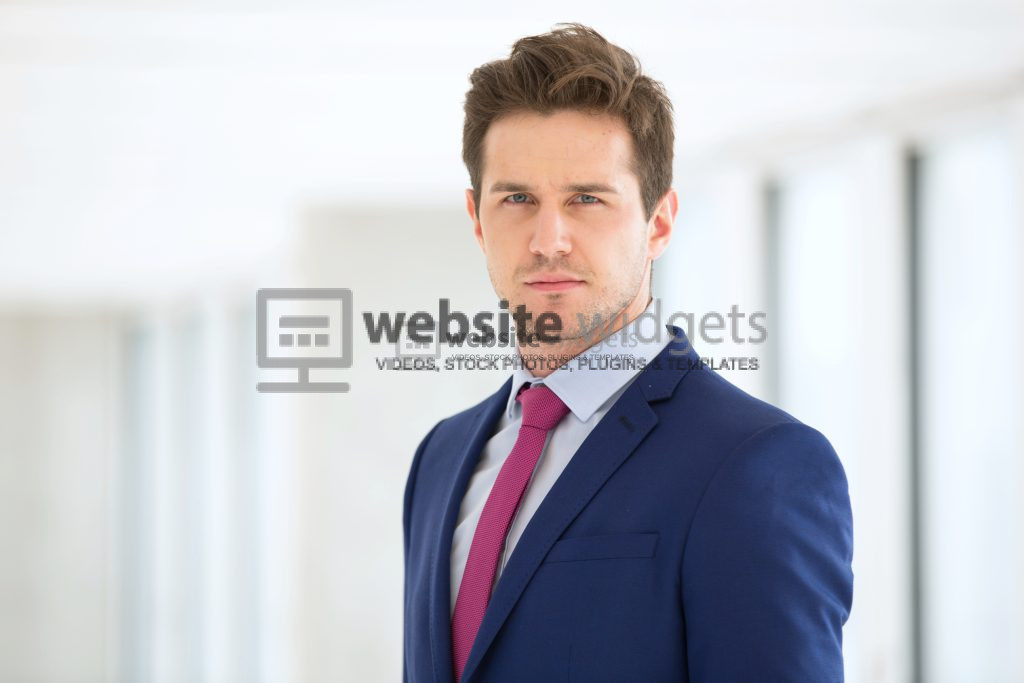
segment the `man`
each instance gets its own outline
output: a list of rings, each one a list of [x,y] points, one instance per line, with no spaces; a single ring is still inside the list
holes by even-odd
[[[471,178],[467,207],[497,295],[530,315],[516,341],[523,363],[496,393],[478,404],[435,425],[414,455],[404,497],[405,571],[404,679],[412,682],[657,681],[842,681],[842,630],[852,604],[852,522],[845,471],[823,435],[780,410],[748,395],[702,365],[682,330],[672,325],[651,342],[640,331],[641,315],[650,304],[651,265],[667,247],[678,205],[671,181],[673,134],[670,102],[660,84],[643,75],[633,57],[584,26],[574,24],[516,42],[510,57],[474,70],[465,105],[464,156]],[[628,338],[635,365],[590,362],[622,349],[607,347],[613,336]],[[537,319],[543,314],[560,324],[553,333]]]

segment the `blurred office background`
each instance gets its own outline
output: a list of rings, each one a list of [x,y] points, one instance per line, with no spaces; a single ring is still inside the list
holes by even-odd
[[[854,682],[1016,682],[1024,680],[1024,194],[1024,7],[1019,0],[868,0],[610,5],[365,3],[347,8],[316,2],[50,2],[0,3],[0,682],[395,681],[401,673],[402,493],[414,448],[437,420],[478,401],[502,384],[506,372],[380,372],[373,361],[390,353],[357,330],[351,370],[313,370],[313,379],[349,381],[350,394],[258,395],[256,381],[294,378],[294,371],[256,368],[256,289],[312,285],[353,289],[356,311],[435,311],[442,296],[462,311],[497,309],[464,206],[460,106],[472,67],[505,55],[515,39],[569,20],[585,22],[639,55],[647,71],[665,83],[676,106],[679,218],[671,249],[656,267],[656,287],[667,311],[767,311],[767,344],[697,344],[703,356],[759,356],[761,370],[726,372],[731,380],[820,429],[832,440],[847,470],[855,516],[855,604],[845,632],[847,680]]]

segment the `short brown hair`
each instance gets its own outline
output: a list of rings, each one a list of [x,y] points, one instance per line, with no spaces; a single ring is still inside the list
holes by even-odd
[[[464,104],[463,158],[470,175],[475,205],[479,211],[483,165],[483,142],[489,126],[501,116],[520,112],[553,113],[559,110],[573,110],[614,115],[622,119],[632,134],[634,150],[633,170],[639,181],[646,219],[650,219],[659,200],[671,186],[674,137],[671,103],[663,85],[642,73],[639,61],[633,54],[609,42],[592,28],[576,23],[569,23],[544,34],[522,38],[516,41],[508,58],[487,63],[475,69],[470,76],[471,85]]]

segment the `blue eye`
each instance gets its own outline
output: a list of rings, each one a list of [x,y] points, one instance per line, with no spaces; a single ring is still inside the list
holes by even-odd
[[[599,203],[600,201],[598,198],[591,195],[585,194],[578,196],[582,203],[586,204],[590,204]]]
[[[512,203],[525,203],[530,198],[524,193],[517,193],[509,196],[506,200],[512,200]]]

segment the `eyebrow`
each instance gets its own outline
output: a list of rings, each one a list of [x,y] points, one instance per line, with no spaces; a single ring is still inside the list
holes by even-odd
[[[618,191],[610,185],[602,183],[590,182],[585,183],[565,185],[560,189],[565,192],[588,193],[603,193],[618,194]],[[533,188],[531,186],[521,183],[506,181],[497,181],[491,187],[489,193],[506,192],[532,192]]]

